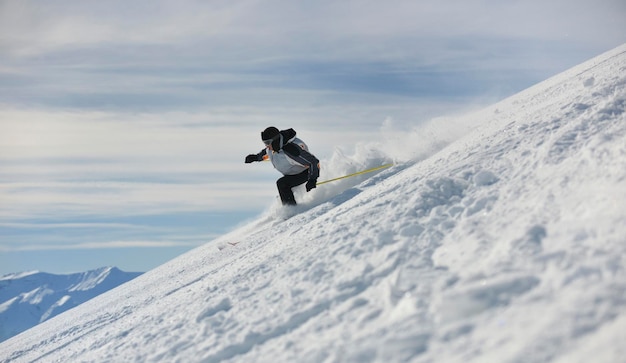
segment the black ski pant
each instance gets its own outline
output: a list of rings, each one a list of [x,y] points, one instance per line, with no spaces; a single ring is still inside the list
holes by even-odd
[[[280,178],[276,182],[280,197],[283,205],[296,205],[295,197],[292,191],[292,188],[307,182],[308,178],[309,171],[307,169],[301,173],[293,175],[286,175]]]

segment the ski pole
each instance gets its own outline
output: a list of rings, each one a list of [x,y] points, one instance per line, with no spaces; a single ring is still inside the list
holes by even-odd
[[[359,175],[375,171],[389,167],[395,164],[391,163],[390,163],[381,166],[368,169],[343,176],[323,181],[317,183],[317,185],[319,185],[339,180]]]

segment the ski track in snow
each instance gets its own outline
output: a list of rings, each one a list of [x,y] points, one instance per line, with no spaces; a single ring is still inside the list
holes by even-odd
[[[398,165],[327,201],[285,220],[271,215],[213,241],[0,345],[1,362],[97,361],[244,362],[615,362],[624,361],[626,331],[626,48],[624,45],[467,118],[483,122],[475,131],[434,155],[413,165]]]

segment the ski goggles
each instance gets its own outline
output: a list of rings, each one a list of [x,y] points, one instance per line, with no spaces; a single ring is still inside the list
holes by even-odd
[[[264,144],[267,146],[271,145],[272,143],[280,138],[280,134],[277,135],[270,139],[263,140]]]

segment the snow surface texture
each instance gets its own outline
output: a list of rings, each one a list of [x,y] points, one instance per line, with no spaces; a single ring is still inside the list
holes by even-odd
[[[7,275],[0,278],[0,342],[34,326],[76,306],[96,296],[122,284],[140,275],[142,273],[125,272],[113,267],[105,267],[100,269],[79,273],[64,275],[59,275],[37,272],[37,271],[26,273]]]
[[[298,215],[273,206],[265,217],[175,259],[115,289],[0,344],[0,360],[15,362],[37,361],[268,362],[611,362],[626,362],[626,166],[626,44],[484,110],[462,118],[465,124],[481,124],[470,133],[435,153],[417,150],[423,160],[390,168],[323,202],[323,186],[305,196],[309,199],[296,209]],[[416,144],[431,139],[425,134]]]

